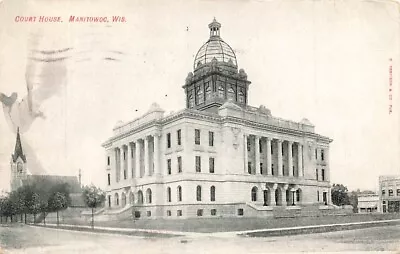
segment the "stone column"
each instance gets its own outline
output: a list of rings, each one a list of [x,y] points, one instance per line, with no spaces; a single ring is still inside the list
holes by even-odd
[[[293,177],[293,165],[292,148],[292,144],[294,144],[290,141],[288,141],[288,175],[289,177]]]
[[[244,173],[248,173],[248,154],[247,145],[248,139],[247,134],[244,134]]]
[[[255,170],[255,174],[261,173],[260,164],[260,149],[259,144],[260,138],[259,136],[255,136],[255,168],[254,166]]]
[[[149,158],[149,143],[147,135],[144,139],[144,175],[150,175]]]
[[[325,156],[324,160],[326,164],[325,169],[325,181],[330,181],[330,173],[329,156],[329,148],[325,148],[327,149],[324,149]]]
[[[283,166],[282,149],[282,140],[277,140],[277,146],[278,150],[277,148],[278,158],[278,176],[282,176],[283,174]]]
[[[135,161],[136,165],[135,166],[136,174],[136,178],[138,178],[142,177],[141,174],[140,156],[140,152],[141,146],[140,148],[140,143],[139,138],[137,141],[136,139],[135,146]]]
[[[159,150],[160,134],[156,133],[154,136],[154,152],[153,156],[154,160],[154,173],[157,175],[161,175],[160,164],[159,165],[160,156],[159,158],[160,152]]]
[[[303,171],[303,145],[302,147],[301,143],[297,143],[298,147],[298,156],[297,154],[298,158],[297,157],[298,161],[298,175],[299,177],[303,177],[304,176]]]
[[[282,187],[281,191],[282,189],[281,193],[282,191],[282,206],[286,206],[287,204],[286,198],[287,194],[286,196],[286,192],[288,189],[288,185],[286,184]]]
[[[120,179],[123,180],[124,180],[124,169],[125,165],[124,156],[124,146],[123,144],[120,148]]]
[[[291,198],[290,199],[289,198],[291,207],[292,205],[295,206],[296,204],[296,197],[295,193],[296,195],[296,190],[295,188],[291,188],[290,191]]]
[[[270,206],[274,206],[278,205],[276,203],[275,196],[275,192],[277,188],[277,184],[275,184],[270,188],[269,189],[269,196],[270,194],[269,201],[270,201],[269,204]]]
[[[127,156],[127,175],[131,174],[131,178],[133,178],[132,160],[132,144],[130,143],[128,143]],[[129,178],[128,176],[127,178]]]
[[[118,151],[119,153],[119,148],[114,148],[115,158],[115,181],[118,182],[119,182],[120,173],[119,172],[120,166],[118,165],[120,165],[119,161],[120,157]]]
[[[272,175],[272,170],[271,166],[272,162],[271,149],[271,140],[268,136],[266,139],[266,151],[267,155],[266,159],[267,175]]]

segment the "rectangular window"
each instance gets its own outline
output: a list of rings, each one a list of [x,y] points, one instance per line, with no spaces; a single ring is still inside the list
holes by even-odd
[[[324,181],[325,181],[325,169],[322,169],[321,172],[321,180]]]
[[[273,153],[273,145],[271,141],[271,156]]]
[[[262,141],[263,140],[259,139],[259,152],[262,153]]]
[[[239,216],[243,216],[244,214],[244,210],[241,208],[240,207],[237,211],[237,212]]]
[[[180,155],[178,158],[177,156],[178,169],[178,173],[181,173],[182,171],[182,158]]]
[[[177,130],[177,144],[178,146],[181,145],[181,129]]]
[[[214,165],[215,159],[211,157],[210,159],[209,157],[209,171],[210,173],[214,173]]]
[[[168,132],[166,137],[167,141],[167,148],[171,148],[171,134],[169,133]]]
[[[111,183],[111,177],[109,172],[108,177],[108,185],[112,184]]]
[[[210,131],[209,132],[209,146],[214,146],[214,132]]]
[[[110,156],[108,156],[107,159],[107,165],[110,166]]]
[[[274,164],[271,164],[271,174],[274,175],[275,175],[274,168]]]
[[[315,173],[316,171],[316,180],[318,180],[318,176],[319,178],[318,173],[318,169],[316,169]]]
[[[171,175],[171,159],[168,159],[167,162],[167,167],[168,175]]]
[[[393,196],[393,193],[394,195],[392,188],[391,190],[390,188],[388,192],[389,196]]]
[[[147,211],[146,215],[147,213],[147,217],[151,217],[151,211]]]
[[[324,161],[324,151],[325,150],[321,149],[321,160]]]
[[[251,168],[251,162],[248,162],[248,172],[250,175],[252,171]]]
[[[171,216],[171,211],[169,210],[167,210],[167,216]]]
[[[124,150],[123,155],[123,160],[126,160],[126,154]]]
[[[196,172],[201,172],[201,157],[199,156],[195,156],[195,162],[196,168]]]
[[[247,147],[247,151],[251,151],[251,143],[248,137],[247,140],[247,145],[246,143]]]
[[[211,215],[214,216],[216,215],[217,211],[216,209],[211,209]]]
[[[319,195],[319,191],[317,191],[317,199],[318,203],[320,200]]]
[[[397,189],[396,193],[397,191],[397,194],[395,195],[400,196],[400,189]]]
[[[203,216],[203,209],[198,209],[197,212],[197,216]]]
[[[318,157],[318,152],[317,151],[319,150],[315,149],[315,158],[317,161]]]
[[[182,216],[182,210],[177,210],[177,216],[180,217]]]
[[[284,155],[284,146],[283,145],[281,146],[282,150],[282,155]]]
[[[127,173],[125,169],[123,172],[124,176],[124,180],[128,179],[127,178]]]
[[[196,145],[200,145],[200,130],[199,129],[195,129],[195,143]]]
[[[263,163],[260,163],[260,174],[263,174]]]
[[[385,189],[382,189],[382,195],[385,195]]]

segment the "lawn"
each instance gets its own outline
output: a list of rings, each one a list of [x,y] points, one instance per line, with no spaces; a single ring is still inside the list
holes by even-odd
[[[239,231],[270,228],[277,228],[303,226],[346,223],[367,221],[400,219],[400,214],[353,214],[355,215],[339,216],[302,217],[294,218],[203,218],[199,219],[195,218],[185,219],[163,219],[139,220],[103,221],[95,222],[96,226],[110,227],[127,228],[150,229],[190,232],[198,232],[205,233],[218,232]],[[89,225],[88,223],[79,221],[80,220],[65,218],[64,223],[68,224],[83,225]]]

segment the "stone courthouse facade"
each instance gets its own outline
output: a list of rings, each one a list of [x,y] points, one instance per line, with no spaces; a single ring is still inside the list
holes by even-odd
[[[265,106],[253,107],[248,104],[248,97],[250,82],[244,70],[239,69],[234,51],[220,36],[221,24],[215,20],[209,25],[210,38],[200,49],[195,57],[193,73],[189,73],[183,86],[186,99],[186,109],[167,115],[157,104],[153,104],[148,112],[139,118],[126,123],[119,122],[113,130],[113,136],[103,143],[106,153],[105,177],[107,181],[107,191],[106,205],[110,213],[131,212],[138,218],[176,218],[226,216],[270,216],[274,211],[291,210],[301,210],[308,206],[330,206],[330,188],[329,145],[332,139],[315,133],[314,126],[306,119],[296,122],[275,117]]]

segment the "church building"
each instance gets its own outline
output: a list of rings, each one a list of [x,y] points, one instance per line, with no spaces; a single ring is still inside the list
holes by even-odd
[[[80,178],[78,182],[78,177],[74,176],[46,175],[36,174],[32,174],[29,169],[28,164],[27,156],[24,154],[20,136],[19,127],[17,131],[16,142],[14,152],[11,156],[10,166],[11,170],[11,182],[10,180],[11,191],[15,191],[19,188],[25,185],[34,184],[62,184],[66,183],[69,187],[71,202],[70,206],[73,207],[86,207],[86,206],[82,197],[82,192]]]
[[[106,207],[109,213],[131,213],[137,218],[176,218],[203,217],[239,217],[272,216],[275,212],[300,211],[308,207],[326,207],[321,209],[329,209],[331,202],[330,184],[329,145],[333,139],[315,133],[315,127],[307,118],[297,122],[273,116],[270,110],[263,106],[255,107],[249,105],[250,81],[245,71],[239,68],[234,51],[221,37],[221,24],[214,19],[209,26],[209,39],[198,51],[194,61],[193,70],[187,76],[183,88],[186,104],[184,109],[178,112],[167,114],[155,103],[150,107],[149,111],[140,117],[124,123],[118,122],[113,131],[113,136],[103,143],[105,153]]]

